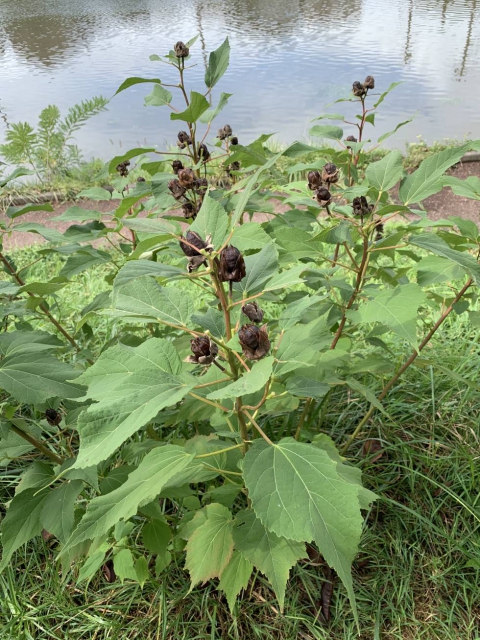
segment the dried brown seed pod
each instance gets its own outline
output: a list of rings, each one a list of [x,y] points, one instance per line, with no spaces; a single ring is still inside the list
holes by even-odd
[[[194,172],[191,168],[184,168],[179,170],[178,175],[178,180],[181,186],[186,189],[189,189],[193,187],[196,180],[196,176]]]
[[[345,141],[357,143],[358,141],[356,137],[352,135],[350,135],[345,138]]]
[[[264,311],[258,305],[256,301],[251,301],[253,302],[249,302],[242,306],[242,311],[248,318],[251,322],[258,323],[262,321],[264,316]]]
[[[313,170],[308,172],[308,188],[311,190],[315,190],[319,188],[322,184],[322,178],[318,170]]]
[[[185,236],[185,239],[188,244],[187,244],[180,240],[180,247],[185,255],[188,257],[191,257],[201,255],[200,251],[207,248],[207,243],[203,241],[199,234],[194,231],[188,230]]]
[[[197,178],[194,186],[197,194],[203,196],[206,192],[208,188],[208,182],[206,178]]]
[[[122,162],[117,165],[116,170],[120,175],[122,177],[127,177],[129,173],[129,169],[128,168],[130,165],[130,161],[126,160],[127,161]]]
[[[224,282],[228,281],[233,282],[239,282],[246,276],[245,263],[242,254],[237,248],[231,245],[228,245],[221,251],[220,256],[219,269],[218,274],[220,281]]]
[[[264,357],[268,352],[270,348],[270,342],[268,338],[267,325],[265,324],[260,327],[252,324],[248,324],[241,327],[238,334],[240,343],[245,357],[250,360],[258,360]]]
[[[137,178],[137,183],[144,182],[146,182],[145,178],[141,176]]]
[[[221,140],[222,140],[226,139],[227,135],[225,133],[223,128],[220,128],[218,131],[217,135],[216,137]]]
[[[317,201],[322,207],[326,207],[330,204],[332,200],[331,195],[328,189],[324,187],[320,187],[315,193],[315,197]]]
[[[382,223],[378,223],[376,226],[376,231],[375,240],[378,241],[382,240],[384,236],[384,224]]]
[[[187,357],[185,361],[196,364],[208,365],[213,362],[218,354],[218,346],[213,342],[212,342],[208,336],[201,336],[190,340],[192,355]]]
[[[175,55],[179,58],[184,58],[188,56],[189,54],[189,48],[181,41],[179,41],[175,44],[174,49]]]
[[[233,136],[230,141],[230,144],[236,146],[234,145],[238,145],[238,138],[237,136]]]
[[[227,165],[226,169],[229,175],[231,175],[231,172],[234,171],[240,171],[241,166],[240,162],[236,161],[234,161],[231,165]]]
[[[358,81],[355,81],[352,86],[352,91],[354,96],[358,97],[362,97],[365,95],[366,91],[365,87]]]
[[[375,81],[373,76],[369,75],[365,78],[363,85],[365,89],[374,89],[375,87]]]
[[[179,160],[174,160],[172,163],[172,168],[174,173],[177,174],[178,174],[179,171],[184,168],[184,167],[181,161]]]
[[[206,162],[210,157],[210,153],[207,147],[204,143],[200,143],[198,147],[198,151],[199,159],[203,160],[203,162]]]
[[[179,131],[177,135],[178,141],[181,143],[191,144],[192,142],[190,135],[185,131]]]
[[[353,198],[352,204],[353,210],[353,214],[361,217],[368,216],[371,212],[366,198],[363,196]]]
[[[182,205],[182,212],[184,216],[186,219],[193,218],[193,219],[196,217],[197,213],[196,207],[193,203],[189,201]]]
[[[168,188],[171,192],[173,196],[176,200],[178,200],[184,196],[186,189],[181,185],[178,179],[174,179],[168,182]]]
[[[231,136],[233,132],[231,126],[227,124],[225,126],[224,124],[223,130],[225,134],[227,137]]]
[[[45,412],[45,417],[48,423],[53,426],[57,426],[61,423],[62,418],[61,414],[54,409],[50,408],[48,408]]]
[[[328,163],[323,167],[322,174],[322,180],[328,184],[332,184],[337,182],[339,178],[339,173],[337,167],[334,163]]]

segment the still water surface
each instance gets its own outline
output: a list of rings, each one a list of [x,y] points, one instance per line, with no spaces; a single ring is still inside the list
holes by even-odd
[[[213,95],[214,103],[220,91],[234,93],[219,123],[229,122],[245,144],[261,133],[274,133],[282,143],[306,138],[311,119],[325,111],[327,104],[348,94],[352,82],[372,73],[381,91],[394,81],[404,81],[384,104],[383,115],[376,120],[377,136],[394,128],[395,124],[414,114],[414,121],[388,140],[389,145],[399,147],[421,135],[430,142],[445,137],[480,137],[480,0],[0,0],[0,116],[0,140],[4,134],[6,121],[35,120],[42,107],[56,103],[63,111],[81,99],[100,94],[111,96],[127,76],[161,77],[164,82],[172,82],[171,68],[148,60],[150,53],[165,54],[177,40],[200,35],[193,52],[199,64],[190,73],[194,88],[199,89],[208,52],[218,46],[228,34],[232,49],[230,67]],[[142,99],[150,90],[148,85],[139,85],[111,100],[108,111],[92,119],[77,137],[85,155],[107,158],[122,149],[140,145],[161,145],[174,140],[178,126],[170,122],[167,108],[144,108]]]

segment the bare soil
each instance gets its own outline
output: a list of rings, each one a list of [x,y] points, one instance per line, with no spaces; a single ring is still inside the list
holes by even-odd
[[[477,222],[480,218],[480,202],[466,198],[454,195],[450,188],[446,188],[422,202],[428,212],[431,219],[436,220],[454,215]],[[57,230],[63,232],[75,222],[66,222],[53,219],[62,214],[66,209],[74,204],[83,208],[106,212],[113,211],[118,205],[118,201],[103,202],[99,201],[82,200],[74,202],[66,202],[59,204],[53,204],[54,212],[34,212],[22,216],[21,222],[35,222]],[[43,238],[37,234],[26,232],[17,232],[10,238],[4,238],[4,245],[7,250],[28,246],[36,243],[43,242]],[[470,162],[455,166],[448,173],[463,180],[472,175],[480,177],[480,162]],[[289,207],[286,207],[276,200],[274,204],[276,213],[285,211]],[[254,215],[254,220],[261,222],[266,220],[271,216],[259,213]],[[5,214],[0,214],[1,221]]]

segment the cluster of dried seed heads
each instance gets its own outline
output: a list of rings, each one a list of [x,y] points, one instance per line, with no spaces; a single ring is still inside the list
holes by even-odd
[[[270,343],[267,331],[267,325],[265,324],[260,327],[253,324],[246,324],[241,327],[238,334],[240,344],[242,347],[243,353],[246,358],[250,360],[258,360],[264,357],[270,349]]]
[[[178,41],[174,46],[174,51],[177,58],[184,58],[188,57],[189,53],[189,49],[187,45],[185,45],[182,41]]]
[[[326,207],[331,203],[332,199],[328,186],[335,183],[339,180],[339,172],[337,166],[333,163],[330,162],[323,166],[322,173],[317,170],[313,170],[308,173],[308,188],[315,193],[314,197],[321,207]]]
[[[374,204],[369,204],[365,196],[354,197],[352,204],[353,210],[353,214],[363,219],[365,217],[371,214],[374,208]]]
[[[187,256],[188,260],[187,270],[191,273],[197,269],[206,262],[206,256],[200,252],[204,250],[209,253],[213,250],[213,246],[211,243],[211,235],[207,236],[206,241],[203,241],[199,234],[194,231],[188,230],[184,238],[180,242],[180,247],[185,255]]]
[[[244,259],[240,251],[235,247],[231,245],[227,245],[220,253],[220,258],[218,270],[218,277],[221,282],[239,282],[246,276],[246,271]]]
[[[365,79],[363,84],[358,81],[355,81],[352,86],[352,91],[353,95],[357,97],[362,98],[366,95],[369,89],[374,89],[375,85],[374,76],[368,75]]]
[[[54,409],[50,408],[48,408],[45,412],[45,417],[48,423],[53,426],[57,426],[61,423],[62,418],[61,414]]]
[[[190,342],[192,354],[186,358],[186,361],[194,364],[209,365],[213,363],[218,354],[219,348],[214,342],[212,342],[208,336],[200,336],[193,339]]]
[[[120,175],[122,177],[127,177],[129,173],[129,169],[127,168],[130,166],[130,162],[131,161],[127,160],[123,162],[122,162],[117,165],[116,170]]]

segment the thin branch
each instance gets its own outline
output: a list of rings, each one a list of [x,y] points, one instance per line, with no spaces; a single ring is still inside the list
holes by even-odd
[[[39,441],[35,438],[13,425],[10,425],[10,427],[16,434],[20,436],[27,441],[36,448],[42,453],[58,464],[63,464],[64,460],[46,447]]]
[[[252,425],[256,428],[259,433],[265,440],[268,444],[273,445],[275,445],[265,433],[252,416],[243,408],[242,410],[245,414]]]

